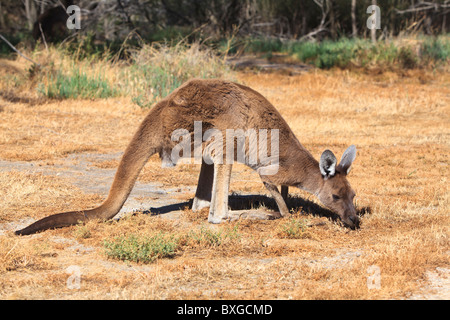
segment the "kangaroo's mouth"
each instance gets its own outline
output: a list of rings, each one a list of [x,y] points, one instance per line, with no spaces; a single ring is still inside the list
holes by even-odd
[[[347,227],[353,230],[361,228],[360,227],[360,220],[358,216],[357,215],[353,215],[342,219],[342,220]]]

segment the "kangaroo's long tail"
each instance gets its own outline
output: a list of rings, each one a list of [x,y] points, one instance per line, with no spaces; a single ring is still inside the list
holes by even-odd
[[[130,193],[141,170],[147,161],[149,157],[160,150],[161,137],[155,117],[158,118],[155,112],[150,112],[142,123],[129,144],[123,155],[107,198],[99,207],[90,210],[66,212],[52,215],[39,220],[25,228],[15,232],[16,235],[27,235],[49,229],[65,227],[90,220],[95,219],[107,220],[112,218],[119,212]]]

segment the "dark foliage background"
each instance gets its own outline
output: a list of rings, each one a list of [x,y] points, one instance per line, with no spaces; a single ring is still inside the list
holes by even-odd
[[[432,0],[428,1],[410,0],[254,0],[114,0],[92,1],[82,0],[78,1],[50,0],[0,0],[0,32],[14,41],[31,38],[31,31],[36,20],[49,9],[56,6],[75,4],[81,7],[82,27],[76,34],[91,34],[98,41],[124,41],[133,30],[133,37],[140,37],[145,40],[156,41],[181,36],[210,37],[251,36],[276,37],[282,39],[321,39],[325,38],[336,39],[344,36],[370,37],[370,31],[365,24],[370,15],[366,11],[370,5],[375,4],[381,8],[381,28],[376,35],[378,39],[405,33],[443,34],[447,32],[450,18],[450,0]]]

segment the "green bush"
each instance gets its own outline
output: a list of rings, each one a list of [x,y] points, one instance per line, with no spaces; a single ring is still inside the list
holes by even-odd
[[[398,61],[401,67],[405,69],[412,69],[418,66],[418,59],[417,55],[413,52],[411,48],[407,47],[403,47],[399,49],[398,54]]]
[[[121,260],[146,263],[151,263],[160,258],[173,257],[176,251],[179,246],[179,242],[172,236],[164,236],[161,232],[151,237],[140,237],[135,235],[131,235],[127,237],[118,237],[111,241],[105,241],[104,244],[106,255],[109,257]]]
[[[364,68],[371,67],[377,67],[385,69],[395,69],[399,67],[407,69],[425,67],[431,62],[434,64],[448,61],[450,58],[450,39],[446,36],[438,37],[427,37],[418,41],[412,41],[411,45],[407,39],[406,44],[395,41],[380,41],[374,44],[368,39],[354,39],[342,38],[336,41],[324,40],[319,42],[291,40],[283,41],[271,38],[267,39],[260,38],[252,39],[248,38],[241,42],[236,40],[233,42],[235,46],[241,46],[243,52],[264,54],[277,52],[287,54],[296,58],[301,62],[311,64],[320,69],[329,69],[335,67],[346,69],[344,68],[360,67]],[[240,51],[237,48],[232,48],[230,52]]]
[[[447,61],[450,57],[450,39],[445,37],[440,37],[436,38],[427,38],[423,43],[421,47],[421,54],[424,59],[430,60],[443,61]]]
[[[73,67],[67,74],[60,70],[57,71],[55,75],[51,74],[48,77],[47,82],[47,86],[41,85],[38,86],[38,91],[46,96],[50,98],[58,98],[62,99],[73,98],[106,98],[119,95],[119,91],[111,86],[104,75],[100,73],[95,76],[88,76],[88,74],[79,68]]]

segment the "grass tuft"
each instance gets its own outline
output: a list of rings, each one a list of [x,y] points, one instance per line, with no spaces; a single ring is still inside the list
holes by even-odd
[[[119,95],[119,90],[113,87],[108,81],[106,76],[102,73],[93,76],[89,75],[87,71],[76,67],[72,67],[67,74],[59,70],[55,75],[49,75],[49,79],[47,79],[47,86],[41,85],[38,86],[38,91],[49,98],[63,99],[74,98],[105,98],[117,96]]]
[[[107,256],[115,259],[140,263],[150,263],[154,262],[158,259],[173,257],[177,250],[182,250],[186,247],[192,247],[215,248],[235,243],[240,240],[241,236],[238,230],[238,225],[216,231],[204,226],[197,231],[192,230],[187,233],[168,233],[164,234],[161,232],[151,236],[133,234],[127,237],[117,237],[111,241],[106,240],[103,244]]]
[[[290,217],[287,221],[283,223],[279,226],[277,235],[281,238],[294,239],[301,239],[309,237],[308,233],[306,229],[307,228],[305,219]]]
[[[136,262],[149,263],[156,261],[157,259],[164,258],[173,257],[179,245],[177,240],[173,237],[166,236],[161,233],[157,233],[156,235],[148,237],[140,237],[133,234],[126,237],[118,237],[111,241],[104,241],[105,252],[108,257],[115,258],[120,260]]]
[[[184,244],[190,244],[196,246],[211,247],[215,247],[223,245],[229,244],[240,239],[241,235],[238,231],[238,225],[234,225],[236,226],[231,227],[226,230],[220,229],[217,231],[212,230],[208,227],[202,226],[199,231],[190,231],[184,238]]]

